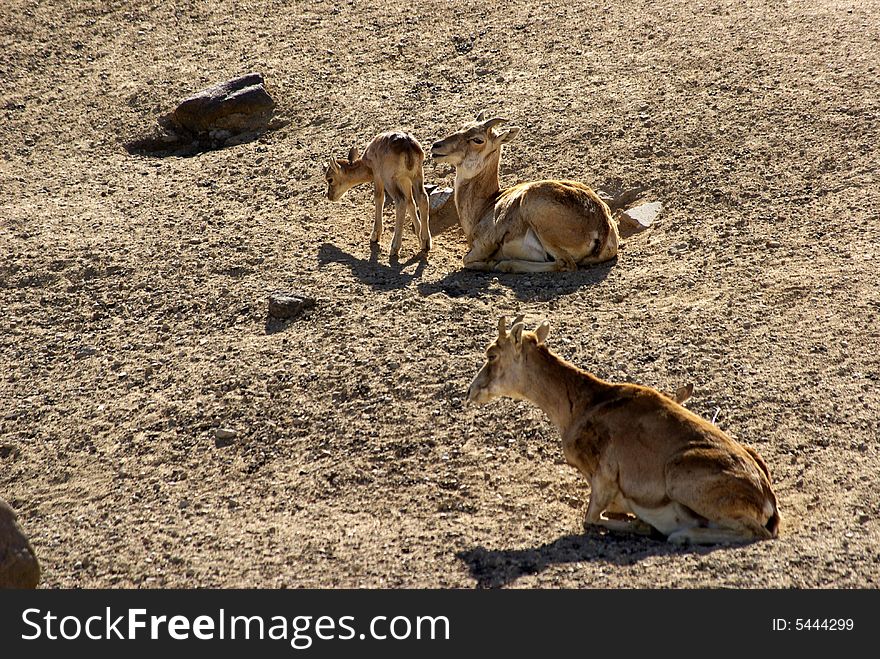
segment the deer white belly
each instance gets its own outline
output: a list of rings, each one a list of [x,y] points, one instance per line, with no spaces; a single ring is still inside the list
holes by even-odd
[[[511,239],[506,239],[497,253],[498,259],[503,260],[510,259],[537,262],[545,262],[552,259],[548,257],[546,251],[537,236],[532,229],[528,229],[523,236]]]
[[[642,520],[648,523],[664,535],[668,535],[676,531],[687,528],[691,528],[698,525],[698,521],[684,509],[673,502],[654,508],[645,508],[627,500],[628,508]]]

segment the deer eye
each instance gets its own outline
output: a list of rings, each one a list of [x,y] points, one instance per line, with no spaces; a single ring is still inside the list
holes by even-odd
[[[471,138],[471,142],[472,142],[479,145],[484,143],[483,139],[479,137],[475,137]]]
[[[496,353],[491,353],[487,355],[487,361],[492,362],[498,359],[498,354]]]

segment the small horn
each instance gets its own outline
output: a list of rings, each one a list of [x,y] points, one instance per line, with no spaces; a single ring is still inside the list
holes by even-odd
[[[487,120],[483,122],[482,126],[485,130],[489,130],[495,126],[509,121],[508,119],[499,117],[495,117]]]
[[[486,112],[485,110],[481,110],[476,117],[476,121],[484,121],[486,117]]]
[[[499,319],[498,324],[498,334],[500,339],[506,338],[507,332],[506,333],[507,320],[506,316],[501,315]]]
[[[516,316],[511,325],[515,325],[520,323],[524,320],[524,316],[525,315],[521,314]]]

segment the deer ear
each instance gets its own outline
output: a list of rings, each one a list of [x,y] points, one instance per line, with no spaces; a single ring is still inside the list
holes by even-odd
[[[545,320],[538,326],[535,332],[537,339],[537,343],[540,345],[544,343],[549,333],[550,329],[550,325],[549,321]]]
[[[694,389],[693,383],[689,383],[678,388],[675,393],[674,398],[675,402],[682,404],[692,396]]]
[[[508,128],[498,136],[500,143],[507,143],[513,140],[519,133],[521,129],[516,126],[512,126]]]
[[[348,154],[348,158],[349,164],[353,164],[354,161],[359,157],[359,153],[357,148],[353,146],[350,150]]]
[[[498,339],[505,339],[507,336],[506,328],[507,324],[507,320],[506,316],[500,316],[498,323]]]
[[[522,334],[524,326],[522,322],[519,322],[514,325],[511,330],[511,335],[513,339],[517,351],[521,350],[522,340]]]

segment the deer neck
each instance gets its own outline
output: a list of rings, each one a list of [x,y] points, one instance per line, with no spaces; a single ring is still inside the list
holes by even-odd
[[[374,173],[372,168],[365,159],[359,159],[354,162],[351,170],[348,171],[354,185],[373,182],[374,178]]]
[[[520,393],[520,397],[531,401],[543,410],[563,435],[582,410],[589,407],[589,403],[607,384],[594,376],[566,362],[551,352],[545,346],[539,345],[530,350],[524,356],[524,372],[529,374],[528,383]]]
[[[499,195],[500,190],[499,181],[499,168],[500,148],[491,158],[486,167],[472,177],[464,178],[457,171],[454,186],[454,196],[456,208],[462,228],[469,242],[472,242],[477,225],[488,215],[492,217],[490,213]]]

